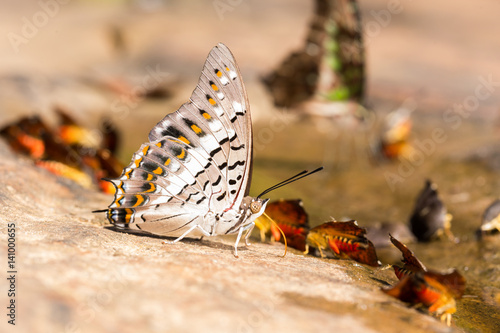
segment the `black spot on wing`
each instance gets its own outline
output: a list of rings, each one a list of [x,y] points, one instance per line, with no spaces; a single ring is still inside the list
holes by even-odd
[[[219,152],[223,150],[221,149],[223,148],[219,147],[210,152],[210,156],[213,157]]]
[[[169,135],[175,137],[183,136],[184,134],[180,130],[173,126],[168,126],[168,127],[162,130],[161,134],[163,137]]]
[[[186,199],[186,201],[188,201],[192,198],[191,197],[196,195],[200,193],[198,192],[194,193],[189,194],[189,195]]]
[[[231,150],[237,151],[238,150],[245,148],[245,144],[240,144],[242,145],[235,147],[237,146],[231,146]]]
[[[220,183],[220,182],[222,179],[223,178],[219,175],[218,179],[211,185],[216,186]]]
[[[230,170],[234,170],[238,165],[242,166],[246,163],[245,162],[244,160],[240,161],[237,161],[232,165],[227,168]]]
[[[223,200],[226,195],[226,191],[224,191],[221,195],[216,198],[219,202],[220,201]]]

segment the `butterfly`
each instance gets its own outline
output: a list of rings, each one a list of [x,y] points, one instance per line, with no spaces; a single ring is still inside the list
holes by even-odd
[[[500,200],[498,199],[493,202],[487,207],[483,214],[482,220],[482,224],[478,231],[479,236],[483,235],[494,234],[500,232]]]
[[[428,270],[424,265],[405,244],[402,243],[391,235],[389,233],[390,241],[402,252],[403,258],[402,257],[403,266],[401,267],[393,264],[393,268],[397,277],[401,280],[404,276],[410,275],[417,272],[425,272]]]
[[[445,235],[450,239],[454,241],[454,237],[451,231],[451,222],[452,218],[451,214],[448,214],[446,207],[438,195],[437,185],[429,180],[426,180],[425,186],[417,198],[413,212],[410,218],[410,229],[420,242],[427,242]]]
[[[287,107],[295,107],[312,98],[330,101],[341,101],[350,99],[359,102],[363,100],[365,85],[365,65],[363,39],[363,32],[359,10],[356,1],[350,0],[337,3],[322,1],[316,1],[316,8],[303,47],[299,50],[293,52],[280,64],[278,68],[263,78],[263,82],[268,88],[276,106]],[[313,105],[318,107],[318,103]]]
[[[289,200],[279,199],[281,200],[270,202],[267,206],[265,212],[266,216],[262,216],[255,220],[256,225],[260,231],[261,241],[264,242],[267,234],[270,234],[272,239],[276,241],[286,241],[287,245],[304,252],[306,244],[306,237],[309,230],[308,215],[303,206],[302,200],[298,199],[294,200]],[[280,229],[283,232],[284,238],[281,237]],[[276,223],[271,223],[270,219],[271,219]]]
[[[386,293],[407,303],[423,305],[431,313],[438,316],[450,326],[451,319],[451,315],[456,312],[456,299],[462,298],[465,288],[465,279],[456,269],[443,273],[428,270],[424,265],[413,253],[408,247],[390,235],[390,240],[402,253],[403,268],[393,264],[394,271],[400,282],[388,289],[381,289]]]
[[[462,298],[465,288],[465,280],[461,274],[455,269],[447,273],[441,273],[430,271],[425,272],[421,271],[408,275],[403,276],[399,283],[392,287],[387,289],[382,289],[383,292],[400,300],[415,305],[420,305],[427,309],[432,314],[441,318],[441,321],[446,322],[449,327],[451,323],[451,315],[456,312],[456,299]]]
[[[269,199],[262,199],[261,195],[320,170],[320,168],[309,173],[305,171],[269,188],[256,197],[249,196],[252,167],[252,126],[249,103],[240,72],[232,53],[224,44],[220,43],[210,51],[198,82],[189,100],[176,111],[164,117],[149,133],[149,142],[143,144],[133,155],[131,163],[125,168],[119,178],[110,180],[116,188],[114,200],[106,211],[108,219],[116,228],[125,231],[177,237],[168,243],[175,243],[187,236],[194,237],[237,234],[234,253],[237,258],[237,246],[244,232],[247,246],[249,236],[255,224],[254,220],[264,212]]]
[[[306,242],[306,249],[304,253],[307,254],[310,246],[314,247],[318,249],[322,258],[326,256],[322,252],[328,249],[337,257],[347,257],[359,262],[375,267],[381,266],[377,256],[374,245],[366,237],[366,229],[360,228],[355,220],[340,222],[334,220],[331,222],[324,223],[311,229],[307,235]]]

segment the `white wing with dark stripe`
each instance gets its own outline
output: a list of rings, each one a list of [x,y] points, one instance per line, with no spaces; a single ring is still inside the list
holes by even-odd
[[[177,237],[197,223],[209,233],[213,231],[214,225],[206,216],[220,214],[234,207],[239,207],[244,197],[248,192],[251,171],[252,155],[252,131],[249,105],[240,72],[232,54],[225,45],[219,44],[209,53],[197,86],[191,96],[190,101],[184,104],[175,112],[164,117],[149,133],[149,143],[143,145],[134,155],[132,161],[124,170],[120,178],[112,181],[117,189],[115,199],[108,209],[108,219],[118,227],[140,229],[147,232]]]

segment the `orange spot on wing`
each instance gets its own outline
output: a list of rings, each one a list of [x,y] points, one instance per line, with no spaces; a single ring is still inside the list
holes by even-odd
[[[180,136],[178,139],[187,144],[190,144],[190,141],[186,138],[184,136]]]
[[[145,201],[143,196],[141,195],[137,195],[135,196],[137,200],[135,204],[132,206],[135,207],[140,206]]]
[[[29,150],[32,157],[36,159],[41,158],[45,152],[45,145],[42,140],[39,139],[25,134],[20,134],[18,137],[18,141],[25,147]]]
[[[193,124],[192,126],[191,124],[191,129],[197,134],[203,133],[202,132],[201,127],[200,129],[197,125]]]
[[[134,210],[129,208],[126,208],[125,211],[126,213],[125,218],[125,222],[128,223],[129,223],[132,216],[134,212]]]
[[[127,179],[130,179],[130,175],[133,170],[134,169],[129,169],[129,170],[124,173],[126,174],[124,174]]]
[[[180,159],[184,159],[186,155],[186,152],[183,148],[181,152],[179,155],[176,156]]]

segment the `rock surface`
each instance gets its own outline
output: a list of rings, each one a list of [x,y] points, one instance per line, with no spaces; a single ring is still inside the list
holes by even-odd
[[[108,196],[81,188],[33,166],[30,161],[13,155],[0,141],[0,188],[3,271],[6,271],[7,223],[16,223],[16,330],[4,318],[0,325],[2,332],[268,332],[318,332],[326,329],[338,332],[451,332],[456,330],[383,294],[378,288],[395,281],[392,272],[373,270],[350,261],[324,260],[294,252],[282,259],[283,245],[255,243],[251,247],[239,246],[240,258],[234,258],[232,251],[233,237],[183,241],[174,245],[164,245],[159,238],[137,236],[113,231],[103,226],[104,216],[92,214],[91,210],[106,207],[110,200]],[[7,305],[6,292],[8,286],[4,277],[0,285],[2,292],[2,306]]]
[[[257,243],[250,247],[240,246],[240,259],[235,259],[232,253],[233,238],[181,242],[173,246],[162,244],[160,238],[142,237],[115,232],[106,228],[104,216],[92,214],[91,210],[105,208],[111,200],[109,196],[86,190],[36,167],[28,160],[14,156],[0,139],[0,236],[1,254],[0,305],[3,309],[0,332],[314,332],[330,330],[337,332],[450,332],[458,331],[381,293],[379,288],[396,280],[392,271],[378,271],[347,261],[323,260],[293,252],[282,258],[283,246]],[[94,8],[86,3],[74,2],[62,7],[54,18],[16,52],[8,38],[0,40],[1,75],[27,75],[27,95],[17,96],[3,84],[0,93],[0,118],[2,124],[15,119],[21,114],[48,110],[57,102],[74,106],[85,120],[95,120],[104,112],[109,112],[114,99],[107,100],[101,96],[102,89],[72,92],[75,80],[59,79],[102,71],[115,73],[131,67],[130,61],[141,71],[140,80],[150,65],[161,59],[161,69],[186,79],[185,89],[166,105],[160,103],[153,109],[139,108],[116,121],[125,134],[124,146],[135,150],[151,128],[166,112],[174,110],[189,97],[207,51],[221,40],[229,45],[237,57],[247,84],[255,122],[269,114],[269,104],[264,90],[248,84],[273,68],[291,51],[302,45],[313,2],[281,0],[271,7],[268,1],[229,1],[238,5],[219,18],[212,1],[198,2],[204,6],[193,6],[191,1],[168,1],[168,7],[155,13],[111,5]],[[369,89],[371,99],[386,102],[388,111],[409,96],[417,95],[422,111],[440,110],[437,116],[475,91],[478,75],[493,75],[495,83],[500,74],[497,58],[499,46],[495,34],[485,33],[498,23],[496,2],[476,4],[469,0],[442,2],[402,2],[405,11],[393,16],[390,24],[369,40]],[[497,246],[478,257],[475,245],[457,255],[439,243],[436,249],[424,249],[432,268],[451,267],[457,264],[470,267],[471,256],[482,267],[470,276],[483,274],[476,284],[492,291],[486,297],[498,299],[497,289],[488,289],[490,284],[498,284]],[[339,214],[329,205],[348,207],[353,202],[367,203],[374,193],[380,193],[380,199],[361,211],[360,221],[368,221],[373,215],[394,213],[392,197],[363,184],[363,196],[348,195],[347,190],[357,186],[347,174],[344,188],[330,182],[331,191],[339,196],[307,196],[312,192],[296,193],[306,200],[318,201],[317,206],[328,206],[328,214]],[[7,323],[7,225],[16,223],[16,327]],[[32,19],[40,11],[39,2],[4,2],[0,14],[5,33],[22,33],[24,18]],[[472,331],[481,331],[480,324],[498,322],[498,307],[486,307],[482,315],[474,319],[469,313],[480,313],[481,298],[474,296],[460,301],[456,319],[469,322]],[[475,222],[464,213],[485,208],[498,189],[495,174],[491,187],[496,190],[479,201],[470,200],[474,209],[460,202],[455,205],[457,219]],[[129,54],[124,60],[109,44],[109,32],[114,25],[123,30]],[[377,23],[373,13],[386,10],[388,1],[383,0],[360,1],[366,23]],[[455,185],[457,193],[464,193],[479,180],[488,178],[469,172],[465,180],[448,182]],[[297,152],[316,150],[309,154],[315,166],[322,156],[321,146],[302,139]],[[490,113],[495,116],[500,95],[495,92],[473,116]],[[275,131],[273,146],[290,147],[290,129]],[[414,201],[406,192],[397,192],[403,212]],[[277,148],[257,152],[262,160],[275,161]],[[302,159],[286,156],[294,168],[302,167]],[[263,131],[255,133],[259,146],[266,146]],[[332,128],[327,121],[323,126],[332,134]],[[52,87],[50,77],[61,84]],[[124,152],[124,162],[130,158],[130,152]]]

